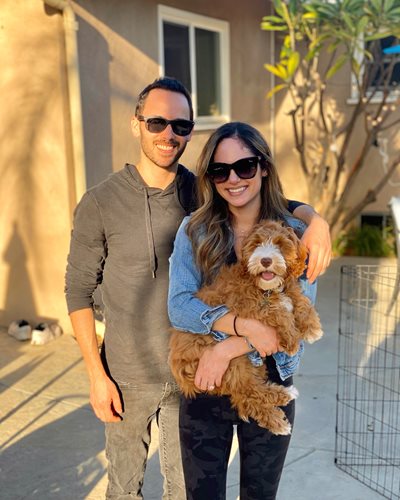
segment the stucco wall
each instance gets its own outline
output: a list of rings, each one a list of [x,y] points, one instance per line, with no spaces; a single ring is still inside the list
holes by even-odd
[[[1,146],[0,161],[0,325],[7,325],[11,320],[25,318],[34,324],[43,319],[53,320],[60,319],[63,326],[68,325],[63,296],[63,278],[68,245],[71,203],[67,166],[68,150],[67,146],[64,92],[62,27],[59,14],[47,13],[43,3],[35,0],[26,1],[4,0],[0,10],[0,58],[2,65],[0,76],[0,93],[2,97],[0,127]]]
[[[136,0],[111,2],[79,0],[73,5],[79,22],[78,34],[84,119],[86,158],[89,185],[96,183],[113,170],[118,170],[126,162],[135,162],[139,156],[138,143],[133,140],[130,131],[130,122],[137,94],[150,82],[159,76],[157,4],[161,2]],[[237,120],[250,121],[267,132],[269,105],[265,100],[266,86],[270,77],[261,69],[266,56],[260,51],[249,52],[249,47],[266,45],[269,36],[259,29],[260,19],[265,13],[266,1],[254,0],[243,16],[243,3],[229,0],[190,2],[183,0],[166,0],[161,4],[228,21],[230,25],[231,47],[231,118]],[[198,155],[210,131],[196,131],[189,146],[181,161],[190,168],[194,168]]]
[[[2,98],[0,129],[1,144],[0,163],[0,198],[2,202],[0,213],[0,325],[7,325],[11,320],[24,318],[34,323],[43,319],[59,319],[65,330],[70,331],[63,294],[65,262],[68,249],[72,211],[76,204],[73,179],[73,166],[62,14],[37,0],[3,0],[0,12],[0,56],[2,64],[0,87]],[[79,27],[77,35],[80,64],[83,122],[88,186],[95,184],[127,162],[135,163],[139,156],[139,145],[131,136],[130,121],[137,93],[147,84],[159,76],[157,0],[78,0],[72,3]],[[270,61],[270,35],[260,29],[261,17],[267,13],[268,2],[264,0],[251,0],[243,10],[243,2],[228,0],[204,0],[200,2],[183,0],[164,0],[165,5],[228,21],[230,26],[231,90],[231,119],[249,122],[258,127],[275,146],[276,158],[287,196],[306,200],[306,190],[292,145],[289,123],[281,100],[276,99],[276,110],[271,110],[272,102],[265,99],[270,84],[270,76],[263,68],[263,64]],[[194,170],[198,155],[210,131],[196,131],[181,161]],[[390,196],[399,192],[398,186],[389,186],[381,194],[377,203],[367,209],[384,211]],[[381,159],[376,153],[371,159],[369,174],[359,180],[359,187],[368,179],[375,182]],[[340,74],[337,88],[346,95],[348,72]],[[275,134],[272,138],[271,115],[275,116]]]
[[[139,155],[138,144],[131,138],[129,123],[137,93],[148,83],[159,75],[158,52],[157,0],[123,0],[108,2],[86,0],[78,0],[73,7],[77,13],[80,26],[78,37],[81,67],[87,172],[89,185],[96,183],[113,170],[119,169],[126,161],[135,162]],[[198,2],[183,0],[165,0],[161,4],[228,21],[230,26],[231,90],[231,119],[248,121],[260,129],[275,148],[275,156],[287,197],[308,201],[307,187],[299,166],[299,160],[293,149],[293,140],[285,102],[278,96],[275,102],[275,110],[270,110],[274,102],[265,98],[271,83],[271,77],[263,68],[264,63],[271,61],[270,34],[259,29],[262,16],[268,13],[268,1],[253,0],[244,15],[242,2],[205,0]],[[361,196],[366,181],[370,180],[372,186],[382,170],[382,158],[374,150],[369,158],[370,168],[367,174],[360,176],[354,195]],[[210,131],[195,131],[192,141],[182,159],[188,167],[194,168],[200,151]],[[335,90],[342,100],[344,113],[350,108],[346,103],[350,91],[349,72],[347,68],[338,75]],[[389,184],[381,193],[377,202],[370,206],[368,210],[387,211],[387,201],[398,191],[398,187]],[[275,119],[275,133],[271,124],[271,113]]]

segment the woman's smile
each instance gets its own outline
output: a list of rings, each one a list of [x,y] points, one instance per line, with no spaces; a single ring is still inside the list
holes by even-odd
[[[261,196],[260,192],[262,183],[262,179],[266,174],[259,165],[256,173],[254,177],[245,180],[239,177],[233,167],[230,171],[228,179],[224,182],[216,183],[215,188],[220,196],[226,201],[230,210],[234,212],[238,209],[251,209],[256,214],[258,214],[261,202]],[[234,164],[239,160],[254,156],[254,152],[249,149],[241,140],[235,137],[230,137],[222,140],[217,147],[214,156],[214,162],[229,164]]]
[[[238,186],[240,187],[228,188],[227,190],[230,194],[234,196],[241,195],[247,188],[247,186]]]

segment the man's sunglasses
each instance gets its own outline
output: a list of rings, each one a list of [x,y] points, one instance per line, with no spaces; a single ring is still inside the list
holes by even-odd
[[[258,164],[261,159],[260,157],[255,156],[241,159],[231,164],[225,163],[217,163],[217,162],[209,164],[207,171],[207,174],[211,181],[215,183],[222,183],[227,181],[230,175],[231,170],[233,169],[237,176],[243,179],[251,179],[256,175]]]
[[[152,133],[159,133],[165,130],[168,125],[171,125],[173,132],[177,135],[182,136],[186,136],[190,134],[194,126],[194,122],[189,120],[184,119],[180,119],[168,120],[164,118],[160,117],[145,117],[142,115],[138,115],[137,119],[144,122],[147,130]]]

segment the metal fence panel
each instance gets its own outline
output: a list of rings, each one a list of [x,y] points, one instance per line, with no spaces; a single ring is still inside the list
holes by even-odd
[[[360,265],[358,266],[342,266],[341,274],[338,372],[335,462],[339,468],[387,498],[400,500],[400,314],[399,299],[389,308],[395,287],[396,277],[396,267],[387,267]]]

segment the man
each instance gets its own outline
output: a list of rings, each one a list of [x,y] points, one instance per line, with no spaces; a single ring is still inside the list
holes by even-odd
[[[179,81],[162,77],[146,87],[139,96],[135,114],[131,123],[133,135],[141,141],[140,160],[136,166],[129,165],[86,193],[76,209],[66,276],[66,296],[72,325],[88,371],[90,382],[90,400],[96,415],[106,424],[106,455],[109,463],[107,499],[140,498],[150,439],[150,421],[156,416],[160,431],[160,461],[164,482],[164,499],[179,500],[185,498],[178,434],[179,393],[168,367],[169,322],[167,313],[168,259],[171,253],[175,234],[183,217],[191,211],[194,175],[177,163],[191,137],[193,126],[193,112],[190,94]],[[310,249],[309,278],[314,279],[328,265],[330,256],[329,232],[326,223],[309,206],[297,207],[294,214],[309,223],[304,242]],[[105,310],[106,330],[101,356],[98,352],[93,315],[93,292],[100,283]]]

